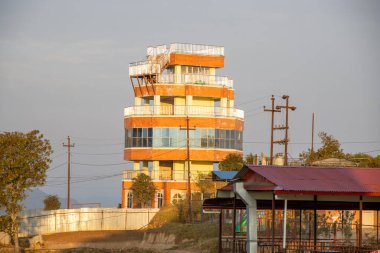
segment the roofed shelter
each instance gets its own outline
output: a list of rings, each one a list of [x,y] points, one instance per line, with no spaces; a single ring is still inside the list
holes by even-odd
[[[297,167],[271,166],[245,166],[228,185],[218,190],[217,198],[204,200],[203,209],[233,210],[234,214],[232,224],[236,224],[236,210],[245,209],[247,218],[246,246],[236,251],[239,247],[236,243],[236,230],[233,225],[232,252],[244,252],[255,253],[262,249],[265,241],[273,253],[281,248],[286,249],[290,241],[287,237],[287,210],[299,210],[299,242],[291,242],[299,251],[307,246],[309,250],[328,252],[342,252],[337,245],[319,243],[317,229],[317,210],[359,210],[357,245],[350,245],[356,249],[363,249],[362,227],[363,210],[376,210],[376,236],[370,250],[379,249],[379,217],[378,212],[380,208],[380,169],[356,168]],[[259,238],[257,232],[257,210],[271,210],[271,233],[270,238]],[[306,245],[301,239],[302,210],[311,210],[313,217],[313,237]],[[283,210],[282,221],[283,225],[282,246],[275,237],[276,219],[275,214],[278,209]],[[222,252],[222,215],[221,211],[220,224],[219,252]]]

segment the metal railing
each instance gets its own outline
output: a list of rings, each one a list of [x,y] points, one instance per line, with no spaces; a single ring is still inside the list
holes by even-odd
[[[177,53],[194,54],[203,55],[220,56],[224,56],[224,47],[222,46],[208,45],[199,44],[181,43],[173,43],[169,45],[161,45],[154,47],[148,47],[147,50],[147,55],[149,56],[153,56],[161,54],[169,53]]]
[[[127,117],[131,116],[158,115],[160,116],[165,115],[179,115],[201,116],[224,117],[233,117],[237,118],[244,119],[244,111],[239,109],[233,108],[222,107],[202,106],[194,106],[176,105],[154,106],[147,105],[143,106],[138,106],[128,107],[124,109],[124,116]]]
[[[170,180],[176,181],[177,180],[187,180],[187,170],[166,170],[168,171],[162,170],[147,170],[143,171],[135,170],[125,170],[123,173],[123,180],[126,181],[131,180],[139,175],[143,173],[149,176],[153,180],[161,180],[165,181]]]
[[[198,74],[163,74],[158,76],[158,83],[165,83],[170,84],[174,83],[183,84],[189,84],[210,85],[225,86],[231,88],[233,88],[233,80],[232,80],[225,76],[206,75]]]
[[[148,74],[157,74],[161,73],[161,64],[155,61],[140,61],[138,62],[130,63],[129,66],[129,75],[132,76]]]

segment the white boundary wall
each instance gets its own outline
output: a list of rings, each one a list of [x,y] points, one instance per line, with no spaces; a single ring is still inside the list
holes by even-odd
[[[62,232],[85,231],[108,230],[136,230],[144,228],[148,225],[151,220],[160,209],[133,209],[111,208],[81,208],[79,209],[63,209],[48,211],[44,211],[40,209],[27,210],[22,212],[20,216],[20,232],[19,236],[31,236],[39,234],[45,234]]]

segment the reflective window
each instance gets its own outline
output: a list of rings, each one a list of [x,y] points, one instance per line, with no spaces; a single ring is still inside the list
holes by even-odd
[[[127,208],[132,208],[133,206],[133,193],[129,191],[127,195]]]
[[[159,192],[157,194],[157,208],[161,208],[163,205],[163,193]]]
[[[125,147],[186,147],[186,130],[179,128],[132,128],[128,129],[125,129]],[[209,148],[242,150],[243,134],[241,131],[235,130],[218,129],[208,128],[197,128],[189,131],[189,143],[191,148]]]

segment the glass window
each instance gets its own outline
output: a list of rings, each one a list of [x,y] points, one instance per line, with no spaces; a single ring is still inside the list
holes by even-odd
[[[127,208],[132,208],[133,206],[133,194],[130,190],[127,195]]]
[[[152,128],[148,128],[148,136],[150,139],[153,135],[152,134]]]
[[[180,193],[176,193],[173,197],[172,199],[172,203],[175,204],[180,203],[178,202],[182,201],[182,195]]]
[[[142,128],[142,137],[145,138],[147,137],[147,128]]]
[[[157,195],[157,208],[161,208],[163,205],[163,194],[162,192],[158,192]]]

